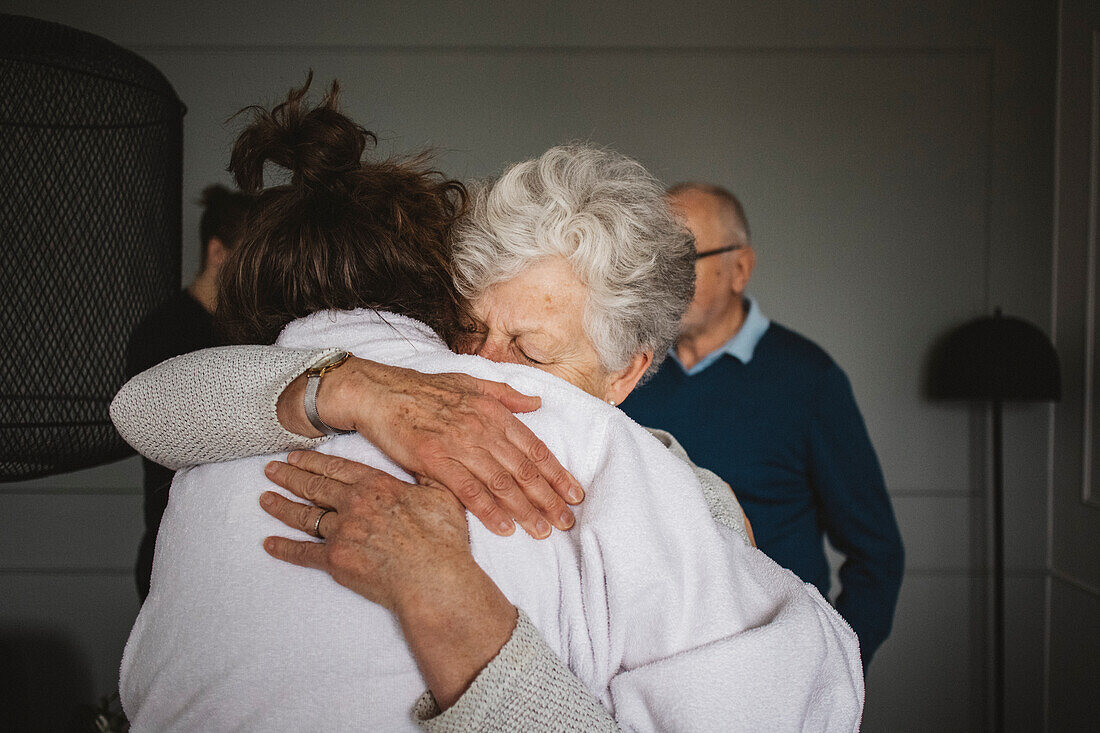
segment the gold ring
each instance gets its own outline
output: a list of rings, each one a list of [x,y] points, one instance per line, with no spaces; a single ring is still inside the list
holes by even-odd
[[[314,525],[313,532],[314,536],[320,539],[324,539],[319,530],[320,523],[324,515],[328,513],[333,510],[322,508],[322,511],[318,515]]]

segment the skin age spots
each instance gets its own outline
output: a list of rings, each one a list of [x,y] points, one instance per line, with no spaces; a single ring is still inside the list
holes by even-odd
[[[531,365],[566,380],[600,399],[620,401],[629,393],[652,356],[647,354],[638,354],[626,369],[611,373],[601,366],[598,354],[583,329],[583,315],[587,297],[587,287],[576,277],[570,264],[564,258],[551,258],[532,264],[513,279],[493,285],[471,304],[475,320],[468,337],[459,347],[461,352],[476,354],[494,361]],[[643,368],[635,376],[640,359]]]

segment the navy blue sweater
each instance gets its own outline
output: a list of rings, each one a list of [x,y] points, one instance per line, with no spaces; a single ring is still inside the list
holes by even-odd
[[[667,430],[681,442],[694,462],[717,473],[732,486],[751,523],[759,548],[777,562],[814,585],[828,598],[830,573],[822,542],[823,533],[846,558],[838,573],[842,588],[835,606],[858,634],[864,666],[889,633],[902,577],[903,553],[901,539],[879,465],[846,375],[820,347],[793,331],[772,322],[760,340],[748,365],[727,354],[698,374],[689,377],[675,360],[667,358],[657,375],[625,401],[622,408],[640,424]]]

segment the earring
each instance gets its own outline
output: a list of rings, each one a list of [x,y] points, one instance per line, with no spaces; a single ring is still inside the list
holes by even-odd
[[[608,404],[614,407],[616,404],[617,403],[613,400],[607,400]]]

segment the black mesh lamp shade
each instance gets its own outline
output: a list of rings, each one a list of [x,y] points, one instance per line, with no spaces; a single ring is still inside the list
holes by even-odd
[[[1003,443],[1002,408],[1005,401],[1057,401],[1061,396],[1060,366],[1056,351],[1049,338],[1037,327],[1021,319],[1004,316],[998,308],[994,315],[979,318],[954,329],[941,339],[933,350],[929,371],[929,391],[932,398],[990,402],[992,406],[993,476],[992,489],[993,602],[991,623],[993,639],[993,697],[994,731],[1004,731],[1004,584],[1003,539]]]
[[[125,379],[125,350],[133,325],[179,287],[181,247],[182,120],[184,108],[164,76],[145,60],[103,39],[70,28],[25,17],[0,15],[0,254],[0,338],[4,347],[0,370],[0,480],[10,481],[92,466],[122,457],[129,451],[107,418],[109,401]]]

